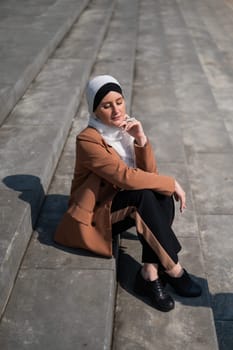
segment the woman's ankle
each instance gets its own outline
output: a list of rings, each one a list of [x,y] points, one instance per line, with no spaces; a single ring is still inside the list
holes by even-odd
[[[166,272],[169,276],[174,278],[178,278],[182,276],[184,271],[181,265],[179,264],[181,263],[177,263],[172,269],[168,270],[166,270]]]
[[[153,264],[145,263],[142,268],[141,271],[142,276],[145,280],[149,281],[153,281],[157,279],[158,279],[158,266],[157,264]]]

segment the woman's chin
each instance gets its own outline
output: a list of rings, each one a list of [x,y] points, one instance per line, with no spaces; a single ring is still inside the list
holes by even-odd
[[[114,121],[112,122],[112,126],[119,128],[122,123],[122,121],[118,120],[120,121]]]

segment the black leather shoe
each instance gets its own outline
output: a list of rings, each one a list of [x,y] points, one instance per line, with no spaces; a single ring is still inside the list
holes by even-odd
[[[195,282],[190,276],[185,269],[182,275],[182,276],[177,278],[169,276],[165,271],[163,275],[161,278],[167,282],[173,287],[177,294],[181,296],[188,297],[198,297],[202,294],[202,290],[200,285]]]
[[[174,309],[175,305],[174,301],[170,295],[164,290],[161,280],[159,278],[154,281],[147,281],[142,277],[141,273],[141,269],[137,272],[134,288],[135,293],[140,294],[138,295],[149,297],[154,307],[161,311],[167,312],[173,309]]]

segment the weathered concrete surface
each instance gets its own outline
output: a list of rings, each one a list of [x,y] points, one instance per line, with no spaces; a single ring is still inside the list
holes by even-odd
[[[123,85],[128,104],[128,112],[142,121],[156,151],[160,172],[173,175],[181,182],[187,192],[188,206],[183,216],[177,213],[174,228],[183,246],[180,258],[185,266],[203,286],[204,293],[199,299],[183,299],[174,294],[176,309],[166,315],[152,308],[146,300],[138,298],[132,291],[133,280],[140,263],[140,246],[133,231],[128,232],[122,239],[119,272],[119,281],[114,333],[112,349],[174,349],[231,350],[233,342],[232,289],[232,181],[232,147],[233,143],[232,100],[232,44],[233,38],[232,1],[206,0],[187,0],[129,1],[117,0],[109,31],[103,41],[90,31],[90,23],[103,37],[104,29],[99,25],[108,8],[101,2],[94,2],[96,10],[91,7],[83,13],[70,35],[48,63],[50,80],[46,84],[43,75],[38,76],[41,83],[31,88],[9,118],[1,138],[15,157],[17,144],[12,137],[19,133],[22,144],[27,145],[27,132],[35,130],[30,139],[35,139],[37,128],[39,150],[34,172],[32,148],[21,146],[23,160],[28,160],[27,164],[21,165],[19,157],[15,163],[20,171],[24,166],[31,170],[17,178],[9,178],[0,186],[3,202],[4,232],[17,230],[14,222],[6,218],[11,208],[22,215],[24,208],[37,212],[34,193],[38,193],[37,202],[44,197],[45,186],[49,184],[47,162],[50,152],[55,156],[55,150],[51,144],[49,150],[42,144],[46,142],[43,133],[54,136],[51,130],[58,130],[63,124],[62,115],[67,112],[67,119],[75,109],[76,102],[70,97],[68,110],[63,107],[69,102],[61,96],[59,85],[70,96],[69,80],[73,90],[75,83],[75,61],[79,67],[90,67],[88,61],[91,45],[102,45],[91,75],[106,73],[116,76]],[[111,349],[116,265],[115,259],[102,259],[79,250],[65,249],[53,243],[53,233],[60,218],[66,207],[73,168],[75,135],[87,124],[86,104],[82,102],[56,171],[25,257],[14,289],[0,326],[0,346],[10,349],[39,349],[41,345],[50,349],[64,348]],[[29,220],[21,224],[22,238],[28,235]],[[8,169],[13,170],[12,162],[2,154]],[[43,176],[39,164],[44,156],[46,161]],[[0,247],[7,247],[9,243],[5,235]],[[55,89],[47,100],[48,91],[55,83]],[[47,86],[44,96],[40,84]],[[80,96],[82,90],[77,87],[76,94]],[[53,75],[59,71],[57,83]],[[1,171],[5,178],[6,171],[1,167]],[[54,123],[53,112],[58,116]],[[216,337],[214,323],[216,327],[218,343]],[[42,114],[39,108],[43,103]],[[61,139],[67,136],[63,133]]]
[[[52,56],[26,93],[14,109],[9,117],[0,130],[0,177],[2,181],[0,185],[3,214],[1,218],[1,228],[4,232],[4,236],[1,236],[1,249],[0,308],[2,312],[11,291],[17,271],[31,235],[33,226],[37,217],[42,202],[46,193],[61,153],[74,116],[80,101],[86,83],[88,79],[100,45],[105,33],[113,8],[114,2],[108,4],[108,8],[103,14],[103,9],[106,8],[106,0],[101,0],[98,4],[94,4],[87,9],[80,18],[80,23],[75,26],[74,31],[79,32],[79,28],[86,29],[90,38],[92,37],[92,55],[85,58],[62,56],[62,45],[59,49],[60,58]],[[73,44],[77,51],[82,51],[84,44],[82,40],[76,40]],[[63,42],[65,51],[67,46],[66,41]],[[9,226],[13,214],[13,225]],[[95,37],[94,33],[98,35],[98,41]]]
[[[10,300],[2,319],[0,327],[0,347],[11,349],[22,349],[26,346],[30,349],[45,347],[49,349],[111,349],[114,310],[115,304],[116,266],[117,252],[115,248],[115,259],[103,259],[77,249],[69,249],[56,245],[53,240],[54,232],[62,215],[66,209],[74,163],[75,141],[77,133],[86,125],[88,115],[84,101],[77,116],[74,120],[73,125],[51,184],[34,232],[26,253]],[[127,28],[129,25],[131,29],[117,46],[118,54],[125,55],[125,69],[118,72],[118,79],[127,81],[126,93],[129,100],[132,92],[133,70],[135,55],[137,20],[137,7],[134,1],[129,4],[119,0],[105,41],[99,39],[99,44],[103,41],[103,45],[93,70],[101,71],[101,67],[109,72],[117,68],[118,58],[113,58],[102,67],[101,53],[108,53],[108,43],[115,32],[114,28]],[[103,8],[98,5],[94,13],[90,9],[81,17],[64,43],[55,53],[54,62],[62,60],[70,62],[77,61],[75,57],[79,47],[74,47],[74,42],[79,42],[79,24],[83,26],[82,30],[89,36],[88,46],[93,35],[87,30],[91,23],[96,26],[102,24],[103,18],[97,21],[97,15],[102,14],[106,21],[106,7],[107,1],[101,1]],[[33,113],[16,113],[12,118],[19,114],[18,127],[33,119],[32,126],[48,128],[53,122],[53,116],[48,112],[33,118]],[[54,94],[57,103],[62,106],[66,105],[60,94],[59,83]],[[71,86],[63,78],[59,80],[68,90]],[[33,106],[37,108],[41,104],[35,95]],[[58,117],[58,129],[64,119]],[[48,100],[42,109],[51,107]],[[44,122],[43,116],[48,114],[48,123]],[[59,108],[55,108],[55,112],[60,114]],[[53,71],[49,69],[50,75],[54,75]],[[88,65],[88,54],[85,60]],[[86,48],[82,39],[81,44]],[[70,79],[72,83],[75,76]],[[14,119],[9,119],[12,124]],[[127,48],[126,42],[130,42]]]
[[[23,94],[31,82],[39,72],[48,58],[82,12],[89,2],[88,0],[69,0],[68,2],[63,0],[36,1],[16,0],[6,1],[1,2],[0,7],[1,18],[0,27],[0,40],[1,54],[0,77],[0,99],[1,103],[0,114],[0,124],[1,124]]]
[[[182,243],[183,249],[180,258],[183,263],[204,286],[204,295],[194,300],[175,297],[176,301],[176,309],[168,314],[162,314],[136,298],[132,300],[132,290],[133,280],[141,258],[136,237],[130,234],[122,240],[123,249],[119,258],[120,262],[119,283],[114,340],[114,349],[182,349],[213,349],[230,350],[233,344],[232,331],[232,255],[232,163],[232,112],[233,102],[231,93],[233,80],[232,55],[232,9],[227,1],[223,3],[219,1],[161,1],[141,2],[132,110],[132,114],[142,121],[156,151],[160,173],[173,174],[184,186],[188,199],[186,212],[182,216],[177,213],[174,228]],[[214,319],[218,338],[217,343],[213,325]]]
[[[208,281],[220,350],[232,349],[233,343],[233,335],[232,328],[233,324],[232,305],[233,301],[232,266],[233,262],[232,245],[232,217],[233,213],[232,192],[233,179],[232,174],[232,148],[233,142],[232,114],[233,106],[232,93],[233,79],[232,56],[232,43],[233,39],[232,30],[233,25],[232,16],[232,0],[222,2],[215,0],[200,2],[198,8],[191,2],[180,1],[183,15],[187,18],[186,23],[192,38],[195,49],[202,71],[208,85],[209,94],[205,96],[211,106],[203,111],[196,117],[190,112],[189,120],[197,120],[191,124],[196,130],[196,142],[193,138],[186,139],[188,167],[192,189],[194,196],[201,240],[206,269],[206,275]],[[187,126],[184,122],[185,132],[187,134]],[[188,120],[187,116],[183,116],[183,120]]]
[[[49,269],[21,270],[18,276],[17,280],[11,300],[1,324],[0,333],[0,345],[2,349],[56,349],[61,350],[65,349],[69,350],[76,349],[109,349],[111,337],[106,336],[112,332],[112,325],[108,320],[113,318],[112,311],[112,296],[115,292],[115,277],[111,270],[98,269],[94,271],[75,269]],[[106,285],[109,288],[98,288],[102,285]],[[99,305],[101,302],[101,314]]]

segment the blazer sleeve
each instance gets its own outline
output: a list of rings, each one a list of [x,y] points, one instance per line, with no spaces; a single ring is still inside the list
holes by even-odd
[[[136,166],[141,169],[145,171],[151,172],[158,173],[157,168],[156,160],[153,149],[148,139],[146,145],[142,147],[137,145],[138,144],[134,143],[135,156],[136,160]]]
[[[114,149],[100,142],[88,140],[84,140],[77,138],[77,153],[78,157],[77,161],[81,162],[82,166],[114,185],[121,189],[130,190],[145,189],[145,188],[154,190],[167,195],[173,195],[175,188],[175,181],[171,176],[159,175],[155,172],[151,172],[136,168],[131,168],[122,160]]]

